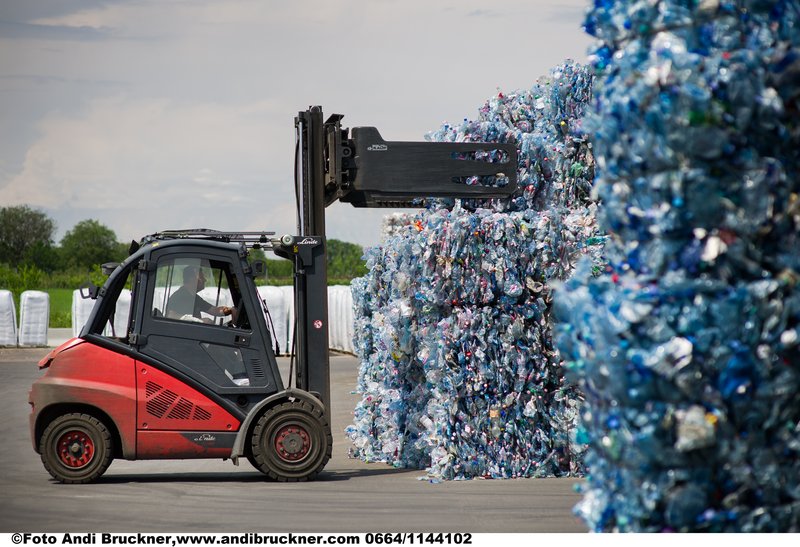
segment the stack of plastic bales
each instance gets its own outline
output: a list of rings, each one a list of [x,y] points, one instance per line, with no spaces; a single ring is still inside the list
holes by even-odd
[[[596,2],[587,19],[587,30],[602,40],[593,61],[601,73],[595,89],[596,111],[584,124],[593,137],[597,159],[601,226],[610,233],[608,272],[597,277],[580,270],[556,296],[556,313],[565,323],[558,328],[558,346],[586,399],[579,439],[590,444],[586,459],[589,474],[577,512],[594,531],[800,531],[800,237],[800,179],[798,175],[800,84],[800,4],[796,1],[690,1],[630,2]]]
[[[529,90],[494,96],[480,110],[479,120],[444,126],[428,137],[437,141],[517,142],[519,149],[519,191],[510,201],[441,201],[407,221],[398,222],[385,244],[367,251],[368,276],[353,282],[356,323],[355,351],[362,359],[358,385],[362,398],[348,433],[355,446],[354,455],[366,460],[427,469],[431,478],[516,477],[563,475],[581,470],[581,449],[569,435],[577,418],[578,392],[565,386],[559,358],[553,347],[550,322],[550,281],[567,278],[580,254],[600,250],[603,238],[598,236],[588,192],[593,176],[591,147],[581,137],[578,124],[584,107],[591,95],[591,77],[583,67],[567,62]]]

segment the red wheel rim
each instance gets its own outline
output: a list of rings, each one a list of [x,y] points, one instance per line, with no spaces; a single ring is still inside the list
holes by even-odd
[[[298,462],[307,456],[311,448],[311,439],[306,429],[299,425],[294,424],[287,425],[278,430],[275,437],[275,449],[277,454],[283,461],[291,463]]]
[[[89,435],[83,431],[79,430],[70,430],[61,435],[57,441],[56,448],[60,461],[69,468],[78,469],[86,466],[91,462],[95,454],[95,446],[93,441]]]

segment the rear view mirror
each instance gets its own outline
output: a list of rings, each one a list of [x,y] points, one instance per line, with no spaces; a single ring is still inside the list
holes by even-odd
[[[253,277],[266,277],[267,273],[267,268],[265,262],[260,260],[256,260],[251,264],[252,272]]]
[[[111,275],[114,271],[119,265],[119,263],[117,262],[108,262],[110,263],[105,263],[101,265],[101,270],[103,274],[107,276]]]
[[[87,281],[79,287],[80,294],[83,299],[96,299],[99,293],[100,288],[95,285],[90,281]]]

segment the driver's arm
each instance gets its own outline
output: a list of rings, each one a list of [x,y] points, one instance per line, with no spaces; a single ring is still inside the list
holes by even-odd
[[[205,312],[211,315],[219,317],[223,316],[232,315],[234,310],[234,309],[228,306],[212,306]]]

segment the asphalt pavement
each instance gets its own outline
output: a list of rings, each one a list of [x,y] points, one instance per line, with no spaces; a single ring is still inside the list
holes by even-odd
[[[571,513],[580,496],[573,491],[578,479],[531,479],[428,482],[421,470],[395,469],[383,463],[368,464],[348,457],[349,441],[344,434],[358,397],[354,392],[359,362],[351,356],[333,355],[331,361],[334,447],[332,459],[316,481],[296,484],[270,483],[244,460],[238,466],[218,460],[134,461],[116,460],[98,483],[86,485],[61,485],[51,479],[31,445],[28,428],[28,389],[39,373],[36,363],[49,349],[0,349],[0,458],[5,466],[0,481],[0,532],[102,532],[106,531],[173,532],[373,532],[419,531],[482,532],[586,532],[585,526]],[[279,360],[286,370],[288,359]]]

